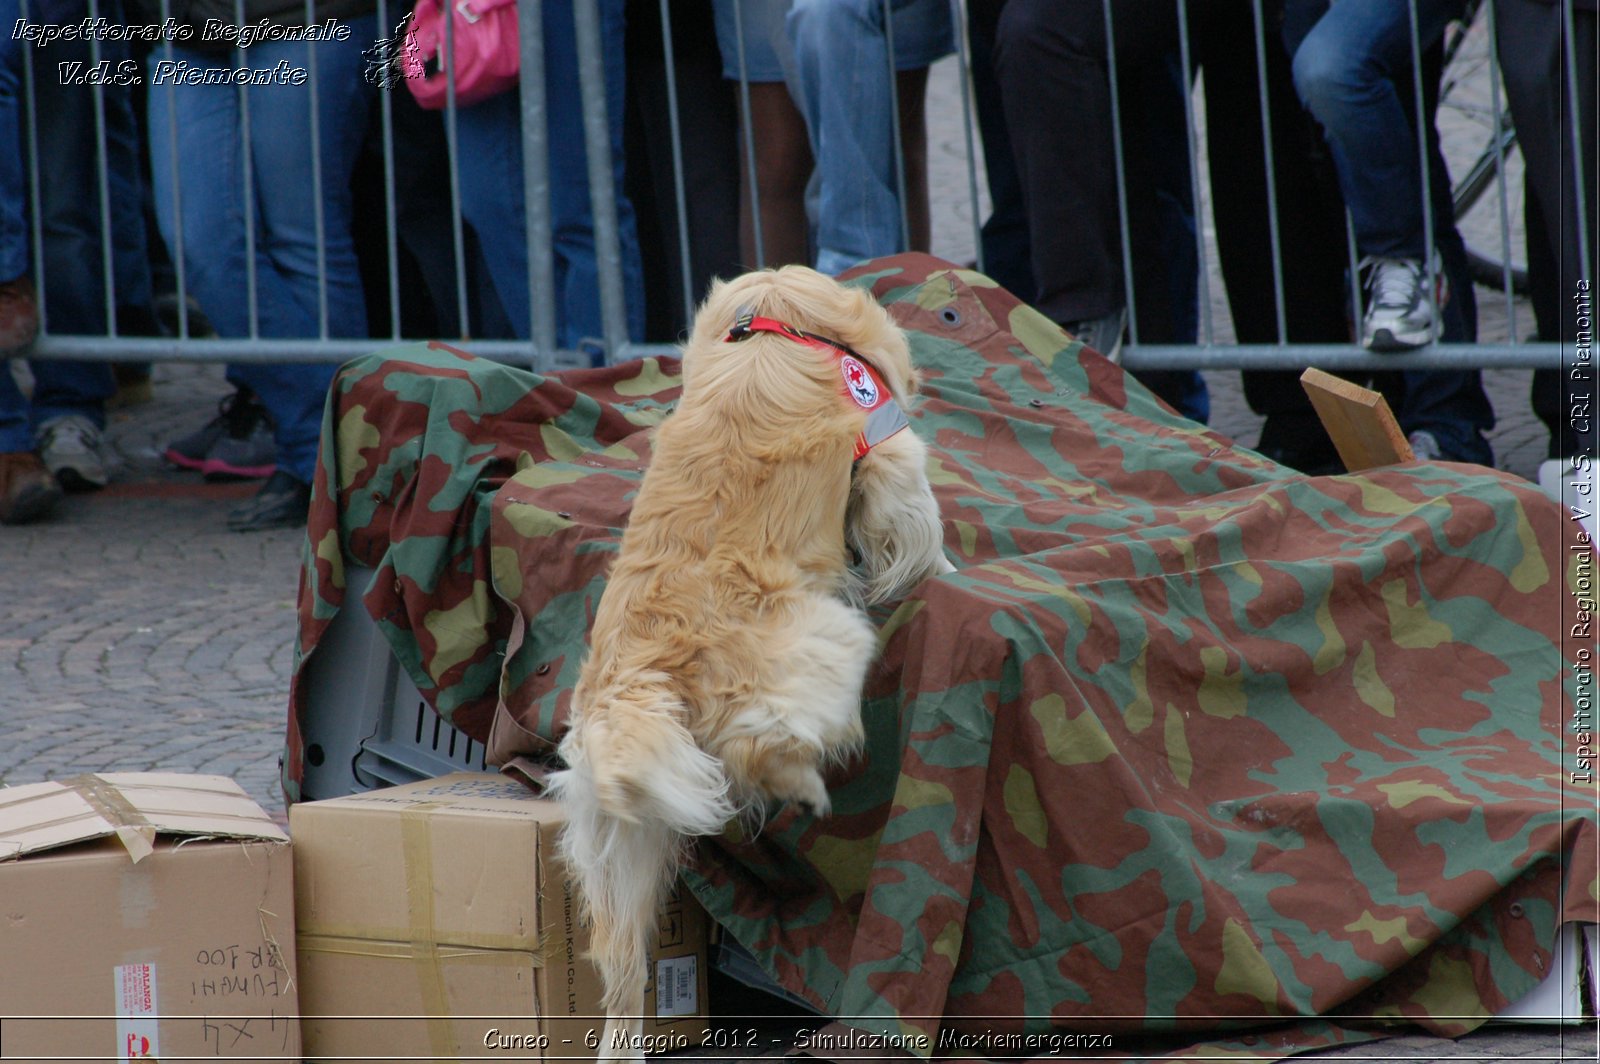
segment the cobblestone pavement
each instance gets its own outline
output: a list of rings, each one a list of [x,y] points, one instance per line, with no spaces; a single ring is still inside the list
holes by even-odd
[[[207,419],[226,390],[219,366],[158,365],[152,402],[112,413],[107,437],[117,464],[112,485],[98,494],[70,497],[50,521],[0,531],[0,715],[7,737],[0,745],[0,784],[10,785],[94,771],[160,769],[230,775],[274,815],[284,814],[277,778],[294,628],[294,595],[301,535],[288,531],[240,535],[225,530],[226,508],[252,492],[255,485],[209,485],[165,466],[158,454],[163,442]],[[1321,1056],[1349,1060],[1487,1061],[1596,1060],[1595,1027],[1488,1028],[1458,1042],[1414,1036]],[[1533,477],[1545,445],[1545,432],[1528,408],[1528,372],[1496,371],[1485,374],[1499,420],[1493,435],[1498,465],[1518,475]],[[972,244],[963,141],[953,134],[934,138],[937,252],[957,261],[970,261]],[[1250,443],[1260,425],[1243,404],[1235,373],[1210,373],[1215,428]],[[1485,300],[1484,336],[1506,327],[1494,300]],[[947,77],[936,83],[931,113],[953,106]],[[1213,308],[1220,330],[1230,328],[1221,302]]]

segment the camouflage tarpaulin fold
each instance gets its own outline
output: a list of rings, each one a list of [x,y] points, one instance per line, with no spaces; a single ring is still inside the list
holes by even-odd
[[[1426,463],[1331,479],[1300,477],[1172,413],[1121,372],[982,276],[915,254],[871,263],[854,272],[907,328],[928,385],[912,424],[927,441],[955,573],[878,612],[883,653],[864,691],[867,755],[833,780],[834,816],[818,821],[781,808],[753,841],[730,835],[704,845],[691,885],[708,908],[792,992],[916,1052],[955,1051],[961,1033],[1089,1031],[1153,1034],[1270,1025],[1245,1041],[1209,1044],[1265,1056],[1365,1037],[1396,1017],[1457,1035],[1530,990],[1548,969],[1559,924],[1594,919],[1599,891],[1594,783],[1575,773],[1594,638],[1573,638],[1571,615],[1593,592],[1592,548],[1560,508],[1519,479],[1475,467]],[[671,359],[545,377],[470,358],[439,345],[404,345],[346,366],[329,399],[300,599],[302,663],[342,601],[345,557],[378,571],[362,599],[421,691],[449,721],[502,756],[545,753],[560,731],[592,615],[657,423],[677,394]],[[303,691],[296,668],[285,780],[295,797]]]

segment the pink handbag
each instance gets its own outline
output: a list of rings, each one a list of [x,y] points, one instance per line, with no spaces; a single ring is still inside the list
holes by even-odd
[[[520,60],[516,0],[418,0],[401,54],[401,63],[407,86],[422,108],[440,110],[447,106],[447,70],[445,27],[441,12],[446,2],[452,6],[456,104],[467,107],[517,85]]]

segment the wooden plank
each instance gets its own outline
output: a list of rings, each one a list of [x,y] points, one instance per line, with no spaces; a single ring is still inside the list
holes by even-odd
[[[1301,376],[1301,382],[1348,471],[1352,472],[1414,460],[1414,454],[1383,396],[1378,393],[1314,368],[1308,368]]]

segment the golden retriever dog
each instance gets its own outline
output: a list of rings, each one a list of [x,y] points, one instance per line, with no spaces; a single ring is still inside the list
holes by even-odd
[[[822,816],[831,807],[821,769],[844,759],[863,742],[858,700],[877,637],[861,606],[898,597],[929,575],[954,571],[942,552],[942,524],[925,474],[926,450],[903,416],[919,385],[903,333],[869,295],[802,266],[751,273],[715,286],[700,309],[684,353],[682,398],[661,427],[593,625],[590,650],[573,694],[570,729],[558,747],[567,767],[551,776],[551,793],[566,806],[560,848],[578,882],[604,992],[603,1059],[639,1058],[648,945],[691,836],[718,835],[735,816],[758,818],[771,800],[795,802]]]

